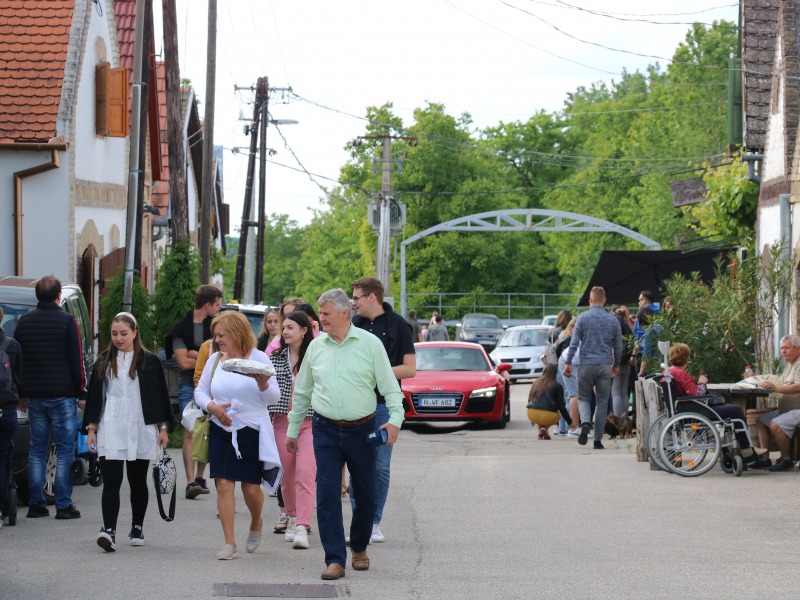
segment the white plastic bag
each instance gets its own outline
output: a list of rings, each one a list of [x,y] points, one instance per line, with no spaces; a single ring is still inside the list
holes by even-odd
[[[192,431],[194,427],[196,419],[204,415],[203,411],[195,404],[193,399],[184,409],[182,413],[181,423],[184,429],[188,431]]]

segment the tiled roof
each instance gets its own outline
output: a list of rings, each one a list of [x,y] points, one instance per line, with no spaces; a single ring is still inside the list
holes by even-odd
[[[0,116],[0,142],[45,142],[56,135],[56,121],[60,102],[71,23],[76,0],[4,0],[0,4]]]
[[[133,67],[135,32],[136,0],[115,0],[114,4],[120,61],[120,66],[132,71]]]

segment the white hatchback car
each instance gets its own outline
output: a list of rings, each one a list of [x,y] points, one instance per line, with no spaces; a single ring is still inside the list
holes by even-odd
[[[544,368],[543,358],[548,342],[548,334],[550,327],[542,325],[523,325],[525,326],[510,327],[504,333],[497,346],[489,355],[495,364],[508,363],[513,367],[508,372],[511,381],[523,379],[534,379],[540,377]]]

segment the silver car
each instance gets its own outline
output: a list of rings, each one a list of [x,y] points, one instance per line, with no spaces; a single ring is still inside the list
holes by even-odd
[[[497,346],[489,355],[495,364],[508,363],[513,366],[508,373],[512,381],[523,379],[534,379],[540,377],[544,368],[543,358],[548,342],[548,335],[549,327],[542,325],[527,325],[523,326],[510,327],[504,333]]]

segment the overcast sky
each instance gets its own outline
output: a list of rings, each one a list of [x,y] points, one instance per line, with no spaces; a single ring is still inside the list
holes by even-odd
[[[289,145],[288,149],[274,126],[268,126],[267,145],[277,152],[266,166],[267,213],[285,213],[303,225],[311,221],[313,209],[324,209],[322,191],[301,169],[311,172],[319,184],[331,188],[348,156],[343,146],[364,132],[366,108],[390,102],[405,124],[412,124],[412,111],[429,101],[444,104],[449,115],[471,114],[475,128],[526,119],[539,110],[559,111],[568,93],[596,81],[617,79],[624,68],[632,72],[658,61],[574,40],[570,35],[594,44],[669,59],[693,21],[738,20],[737,3],[723,0],[375,0],[219,0],[218,7],[215,144],[224,146],[224,198],[231,206],[232,235],[240,225],[246,174],[246,152],[235,154],[233,148],[249,148],[240,113],[249,121],[253,111],[253,93],[233,88],[254,86],[258,77],[268,76],[270,87],[291,89],[300,97],[283,100],[277,91],[270,97],[271,118],[297,120],[299,124],[279,126]],[[200,116],[204,116],[207,24],[207,3],[199,0],[177,0],[181,77],[190,79],[201,101]],[[156,45],[160,49],[161,2],[155,1]]]

